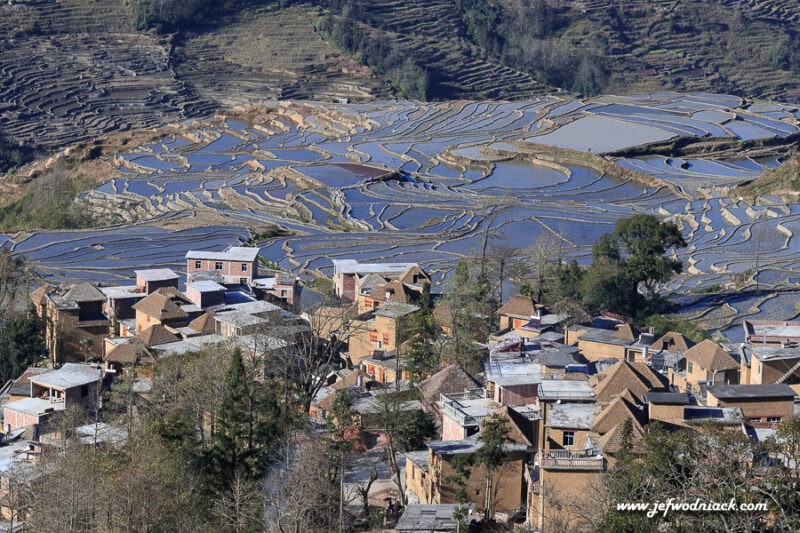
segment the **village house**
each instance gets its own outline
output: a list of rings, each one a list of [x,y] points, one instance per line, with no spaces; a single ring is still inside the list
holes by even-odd
[[[402,337],[405,318],[420,310],[419,306],[394,302],[387,302],[367,314],[360,315],[350,321],[350,328],[348,342],[347,362],[356,367],[364,357],[371,356],[377,352],[390,352],[398,350],[398,339]]]
[[[93,366],[66,362],[61,368],[29,377],[30,397],[5,404],[3,412],[6,432],[21,428],[28,430],[34,439],[38,433],[40,425],[53,413],[72,406],[81,406],[95,410],[98,406],[101,371]]]
[[[361,263],[356,260],[348,259],[344,260],[332,260],[334,269],[333,276],[334,289],[337,296],[346,300],[356,301],[360,293],[366,298],[372,299],[372,291],[380,286],[392,281],[398,281],[420,292],[424,283],[430,283],[430,279],[417,263]],[[385,295],[376,295],[375,299],[379,301],[385,301]],[[367,276],[371,276],[369,280],[363,281]],[[366,309],[366,301],[363,305]]]
[[[518,294],[497,310],[500,329],[498,336],[511,332],[525,339],[539,339],[541,335],[560,327],[566,316],[549,312],[541,305],[536,303],[531,297]]]
[[[223,252],[209,251],[188,251],[185,257],[186,265],[187,282],[206,280],[216,281],[225,285],[240,285],[249,286],[254,278],[258,278],[258,255],[261,249],[253,247],[232,247]]]
[[[800,321],[774,321],[752,320],[743,320],[742,325],[745,336],[745,343],[750,343],[754,345],[771,346],[798,346],[800,343]]]
[[[202,314],[202,309],[176,289],[172,288],[160,288],[132,306],[136,313],[135,324],[135,330],[137,334],[143,332],[149,328],[156,325],[168,326],[174,328],[185,326],[193,319]]]
[[[279,271],[271,271],[263,273],[263,277],[256,278],[252,279],[251,288],[258,299],[262,299],[283,305],[287,308],[296,308],[300,302],[301,286],[298,277],[289,272]]]
[[[683,355],[683,360],[679,360],[677,367],[669,369],[669,378],[671,385],[681,391],[700,393],[701,385],[724,384],[738,384],[739,370],[739,363],[735,360],[719,345],[711,340],[705,340],[689,349]]]
[[[136,277],[136,288],[138,292],[142,292],[148,295],[161,288],[166,288],[170,287],[177,290],[179,277],[177,273],[168,268],[157,269],[137,270],[133,271]]]
[[[484,419],[499,409],[501,405],[488,396],[485,389],[479,388],[465,391],[442,394],[439,403],[442,420],[442,441],[458,441],[477,434]]]
[[[624,360],[632,360],[636,358],[635,352],[641,353],[641,347],[631,347],[639,340],[639,332],[632,324],[618,323],[611,329],[600,328],[579,325],[568,328],[567,333],[566,344],[572,346],[577,345],[582,355],[588,362],[592,362],[609,359]]]
[[[784,384],[752,385],[721,385],[710,385],[706,390],[706,403],[708,407],[737,407],[741,409],[749,424],[759,424],[764,423],[776,426],[779,422],[794,417],[794,404],[796,393],[792,388]]]
[[[366,373],[379,383],[393,382],[399,380],[410,380],[410,375],[406,368],[406,362],[404,358],[397,355],[396,352],[389,352],[379,353],[377,352],[371,356],[363,358],[360,363],[361,367],[365,369]]]
[[[442,423],[442,417],[438,403],[442,395],[479,388],[480,384],[457,364],[455,363],[449,365],[430,377],[420,382],[417,387],[422,397],[422,402],[423,410],[431,414],[437,423]]]
[[[744,344],[740,346],[738,355],[740,360],[739,368],[741,384],[751,384],[755,385],[783,383],[795,386],[800,392],[800,347],[790,346],[751,344]]]
[[[61,362],[67,357],[73,360],[95,358],[102,354],[102,340],[109,332],[109,321],[102,311],[107,297],[91,283],[82,282],[66,287],[54,288],[48,284],[41,286],[31,294],[31,299],[39,317],[43,319],[45,326],[45,344],[52,361],[57,364]]]
[[[469,475],[459,483],[453,480],[460,477],[456,462],[467,460],[480,450],[483,445],[476,434],[465,439],[434,441],[426,442],[427,450],[406,454],[406,480],[407,494],[412,502],[418,502],[422,504],[433,504],[456,503],[456,496],[463,483],[463,492],[469,503],[473,504],[479,513],[483,511],[486,501],[485,469],[482,465],[473,463],[465,467]],[[524,476],[525,463],[529,455],[529,444],[512,441],[503,443],[503,464],[495,470],[493,477],[493,485],[495,493],[495,509],[500,514],[513,515],[523,507],[526,494]]]

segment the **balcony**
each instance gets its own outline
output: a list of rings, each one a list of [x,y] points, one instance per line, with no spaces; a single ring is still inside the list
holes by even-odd
[[[587,450],[546,450],[541,452],[540,461],[541,468],[556,470],[581,470],[600,471],[604,470],[604,458],[600,455],[595,455],[592,448]]]

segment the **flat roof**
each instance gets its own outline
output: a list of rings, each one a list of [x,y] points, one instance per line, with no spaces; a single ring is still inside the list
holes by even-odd
[[[762,346],[755,344],[750,344],[749,350],[753,357],[763,362],[766,361],[770,361],[796,359],[800,359],[800,348],[796,347],[768,346]]]
[[[691,405],[691,399],[688,393],[658,392],[649,391],[645,393],[644,398],[645,402],[657,405]]]
[[[222,252],[212,251],[198,251],[194,250],[188,251],[185,257],[187,260],[192,259],[202,259],[228,261],[242,261],[251,262],[256,260],[261,248],[253,247],[231,247],[227,250]]]
[[[223,323],[230,324],[236,326],[252,326],[265,323],[267,320],[263,318],[244,312],[236,310],[229,310],[231,311],[217,312],[214,316],[214,320]]]
[[[233,310],[244,312],[253,315],[261,313],[270,313],[283,310],[279,306],[262,300],[252,300],[238,303],[228,304],[220,311]]]
[[[796,395],[793,389],[789,385],[783,384],[760,384],[752,385],[742,384],[740,385],[713,385],[706,388],[707,392],[714,395],[717,399],[750,399],[785,398],[792,398]]]
[[[351,259],[346,259],[342,260],[332,260],[335,270],[343,273],[352,274],[383,273],[402,273],[410,268],[419,266],[417,262],[401,263],[360,263],[359,261]]]
[[[230,339],[221,335],[211,334],[192,337],[182,340],[163,344],[151,347],[151,351],[157,354],[158,357],[164,357],[172,355],[179,355],[200,350],[209,345],[228,342]]]
[[[587,381],[577,380],[557,380],[552,379],[548,380],[543,380],[539,385],[539,398],[547,400],[551,399],[560,400],[594,400],[595,394]]]
[[[455,510],[461,504],[409,504],[405,508],[394,529],[397,531],[416,531],[432,532],[443,531],[450,532],[457,529],[457,524],[453,516]],[[470,514],[472,511],[472,503],[465,507],[470,507]],[[466,526],[461,528],[466,530]]]
[[[376,309],[374,314],[377,316],[383,316],[391,318],[400,318],[419,310],[421,308],[415,305],[397,302],[386,302]]]
[[[563,403],[553,405],[548,412],[546,421],[547,427],[569,429],[591,429],[593,424],[596,408],[594,404]]]
[[[228,290],[222,285],[214,281],[210,280],[202,280],[200,281],[189,282],[185,285],[188,287],[196,290],[201,293],[214,292],[224,292]]]
[[[611,330],[587,327],[579,329],[587,329],[586,333],[579,336],[578,340],[623,346],[631,345],[636,341],[617,336],[617,330]]]
[[[72,363],[65,363],[61,368],[35,376],[30,379],[31,383],[59,389],[66,389],[84,385],[96,382],[100,380],[100,370],[87,365]]]
[[[744,421],[744,416],[741,408],[735,407],[715,407],[693,406],[686,406],[684,409],[684,421],[688,423],[699,423],[710,420],[725,424],[738,424]]]
[[[113,287],[100,287],[99,290],[108,298],[114,300],[135,298],[140,299],[149,295],[144,292],[137,292],[137,286],[115,286]]]
[[[483,444],[478,438],[478,434],[465,439],[459,440],[444,440],[428,441],[424,443],[437,454],[442,455],[448,455],[471,454],[476,452],[482,448]],[[503,450],[507,452],[516,451],[527,451],[527,445],[508,441],[503,443]]]
[[[787,339],[796,339],[800,338],[800,321],[771,321],[743,320],[742,324],[746,335],[750,336],[750,342],[756,342],[761,338],[767,338],[774,339],[778,338]]]
[[[171,269],[166,268],[157,269],[135,270],[134,272],[138,278],[148,282],[157,281],[165,281],[178,279],[179,275]]]
[[[3,407],[32,415],[39,415],[44,414],[46,410],[51,408],[55,411],[59,411],[65,408],[65,402],[51,402],[51,401],[39,398],[26,398],[5,404]]]

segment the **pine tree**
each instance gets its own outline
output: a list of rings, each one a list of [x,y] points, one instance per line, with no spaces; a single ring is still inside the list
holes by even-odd
[[[248,402],[249,394],[246,377],[246,373],[240,350],[235,348],[225,379],[225,392],[217,414],[217,422],[212,451],[213,476],[218,486],[225,484],[225,479],[233,472],[242,470],[255,475],[258,471],[258,466],[254,452],[252,433],[252,421],[248,412]]]

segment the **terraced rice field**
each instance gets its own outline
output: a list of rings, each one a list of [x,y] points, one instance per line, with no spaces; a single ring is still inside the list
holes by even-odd
[[[53,277],[107,279],[129,276],[133,267],[165,265],[179,268],[187,248],[212,248],[248,239],[248,229],[277,224],[294,235],[261,242],[263,257],[307,276],[315,271],[330,274],[332,258],[355,257],[361,260],[419,261],[440,281],[460,259],[478,250],[487,234],[524,249],[546,234],[560,237],[565,256],[588,262],[591,245],[621,217],[641,212],[658,214],[679,224],[690,245],[680,252],[687,270],[664,289],[677,292],[738,285],[760,290],[751,294],[683,297],[684,315],[706,321],[711,327],[727,331],[743,316],[791,318],[798,313],[791,300],[800,289],[800,256],[796,236],[800,228],[800,205],[785,205],[766,197],[750,205],[727,196],[727,189],[781,163],[776,158],[752,158],[744,151],[731,160],[668,157],[654,154],[631,157],[611,157],[620,172],[599,173],[569,151],[565,157],[548,157],[541,144],[561,149],[591,151],[591,155],[650,142],[692,137],[699,139],[779,139],[799,134],[795,107],[783,105],[743,108],[739,98],[719,95],[661,93],[631,97],[605,97],[583,102],[566,102],[550,96],[524,102],[467,102],[443,104],[392,102],[352,105],[313,105],[301,122],[285,119],[283,127],[270,129],[229,120],[187,123],[184,134],[117,154],[117,175],[84,196],[99,211],[117,214],[120,226],[89,233],[64,232],[13,237],[4,244],[34,260],[42,273]],[[170,230],[164,225],[177,219],[193,229]]]

